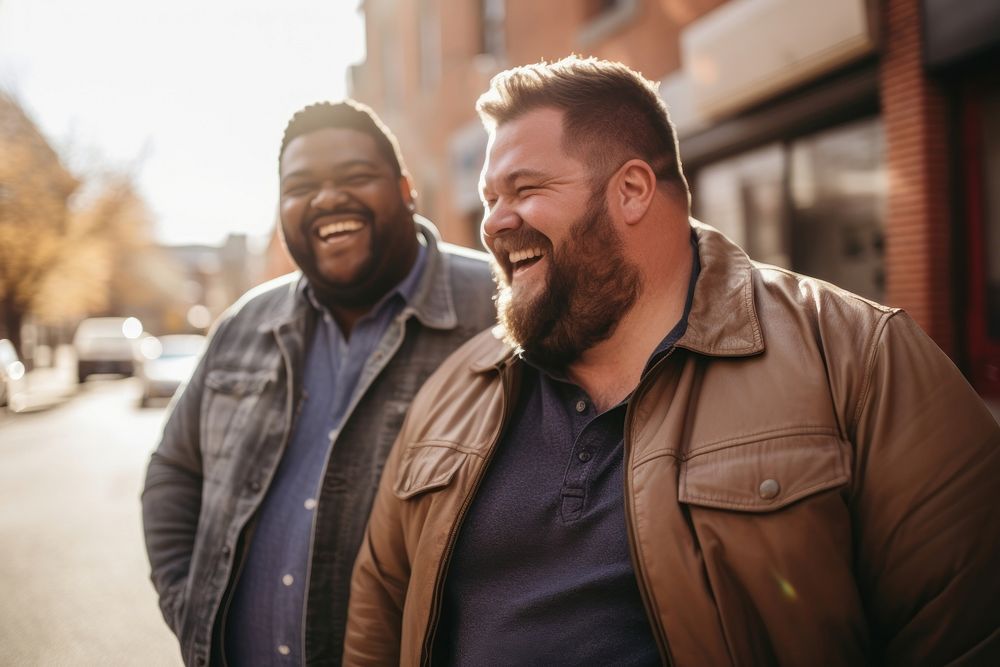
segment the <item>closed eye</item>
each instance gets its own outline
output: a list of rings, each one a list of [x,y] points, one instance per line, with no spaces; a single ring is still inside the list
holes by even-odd
[[[375,178],[375,175],[366,173],[362,173],[360,174],[354,174],[347,177],[343,180],[343,185],[354,186],[359,186],[366,185]]]
[[[298,196],[306,194],[313,189],[314,185],[310,183],[297,183],[284,188],[283,194],[287,196]]]

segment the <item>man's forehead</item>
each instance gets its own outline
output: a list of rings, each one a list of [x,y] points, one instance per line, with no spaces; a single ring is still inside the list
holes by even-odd
[[[280,163],[283,173],[309,165],[342,166],[357,162],[368,163],[374,165],[382,165],[387,162],[378,150],[374,138],[366,133],[350,128],[321,128],[297,136],[288,143]]]
[[[506,181],[525,176],[544,176],[565,171],[575,159],[564,151],[562,139],[562,112],[554,109],[544,108],[531,111],[498,126],[490,133],[481,180],[481,184],[490,185],[498,181]]]

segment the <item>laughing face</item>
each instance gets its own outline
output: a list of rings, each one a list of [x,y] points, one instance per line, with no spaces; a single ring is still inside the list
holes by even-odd
[[[320,301],[330,307],[362,308],[373,305],[408,274],[417,254],[417,243],[410,205],[412,201],[408,179],[396,174],[392,166],[380,155],[372,138],[363,132],[344,128],[324,128],[298,136],[288,144],[280,162],[281,185],[280,212],[283,235],[290,254],[305,275]]]
[[[483,175],[483,196],[487,211],[483,226],[483,240],[493,255],[498,288],[498,313],[509,339],[550,369],[563,370],[584,352],[611,335],[623,315],[632,307],[640,291],[640,271],[628,258],[607,208],[604,187],[595,187],[591,174],[581,162],[565,154],[561,144],[562,113],[542,108],[500,126],[492,136]]]

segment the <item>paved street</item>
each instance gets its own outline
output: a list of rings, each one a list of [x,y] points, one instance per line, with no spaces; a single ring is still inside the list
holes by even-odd
[[[139,498],[144,469],[164,415],[164,408],[137,409],[138,387],[132,380],[92,380],[83,385],[76,396],[47,410],[17,414],[0,414],[0,651],[0,665],[111,665],[174,666],[182,664],[174,639],[162,621],[151,584],[142,541]]]

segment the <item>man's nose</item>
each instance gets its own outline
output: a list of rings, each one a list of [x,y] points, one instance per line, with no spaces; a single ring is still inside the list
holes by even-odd
[[[523,223],[517,213],[508,207],[498,202],[491,210],[486,212],[484,216],[481,233],[484,239],[494,237],[518,228]]]
[[[333,208],[342,203],[345,198],[343,191],[332,183],[323,183],[313,198],[310,203],[312,207],[323,210],[328,210]]]

